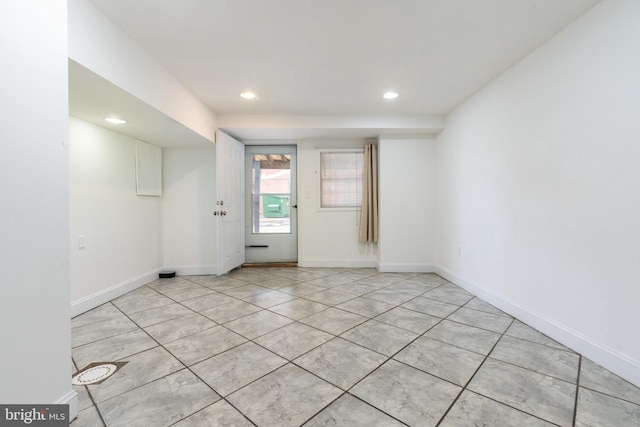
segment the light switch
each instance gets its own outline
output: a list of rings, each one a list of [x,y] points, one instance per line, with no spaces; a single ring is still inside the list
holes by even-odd
[[[78,235],[78,247],[79,249],[83,249],[86,247],[85,240],[85,235],[81,234],[82,235]]]

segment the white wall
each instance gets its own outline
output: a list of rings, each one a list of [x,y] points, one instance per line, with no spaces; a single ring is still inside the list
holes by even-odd
[[[380,232],[377,264],[380,271],[409,271],[430,272],[434,270],[436,246],[435,234],[436,150],[436,140],[431,138],[408,139],[389,137],[379,137],[379,218]]]
[[[2,339],[2,352],[0,368],[0,402],[5,404],[72,403],[71,413],[77,413],[77,396],[70,385],[71,369],[69,302],[69,280],[67,118],[68,114],[66,1],[25,0],[0,3],[0,54],[3,59],[0,84],[0,110],[3,114],[0,136],[2,147],[0,174],[0,192],[2,199],[0,213],[0,268],[2,272],[2,285],[0,293],[0,328]]]
[[[162,266],[162,197],[140,196],[136,195],[135,152],[135,140],[123,135],[70,116],[69,123],[70,200],[71,282],[72,315],[76,315],[137,287],[157,277],[157,273]],[[79,235],[84,235],[85,247],[79,248]]]
[[[640,386],[640,342],[635,326],[639,324],[640,278],[640,119],[640,57],[638,53],[640,2],[633,0],[604,1],[450,114],[445,131],[438,137],[438,219],[439,263],[443,274],[511,312]]]
[[[214,141],[216,122],[215,114],[179,81],[165,69],[147,52],[134,43],[129,37],[103,15],[87,0],[69,0],[69,57],[80,64],[182,124],[210,140]]]
[[[298,264],[303,267],[329,266],[334,267],[375,267],[377,245],[365,245],[358,242],[360,210],[355,210],[342,212],[330,211],[320,211],[319,192],[319,180],[318,176],[320,148],[346,148],[363,147],[367,140],[307,140],[299,142],[297,151],[298,167]]]
[[[183,275],[194,274],[216,274],[216,238],[215,217],[211,214],[215,211],[216,191],[216,168],[215,147],[210,149],[163,149],[163,172],[164,186],[163,205],[164,267]]]

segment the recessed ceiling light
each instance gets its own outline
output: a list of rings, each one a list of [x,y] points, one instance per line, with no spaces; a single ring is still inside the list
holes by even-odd
[[[399,95],[398,93],[394,92],[386,92],[383,96],[384,99],[394,99],[398,97]]]
[[[119,118],[113,117],[106,117],[105,120],[110,123],[115,124],[123,124],[127,123],[127,121]]]
[[[240,94],[240,95],[243,99],[252,100],[256,99],[257,97],[257,95],[253,92],[248,91]]]

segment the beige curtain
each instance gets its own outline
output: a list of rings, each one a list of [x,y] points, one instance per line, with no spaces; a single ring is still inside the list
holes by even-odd
[[[377,147],[372,144],[365,145],[364,154],[362,200],[359,236],[359,241],[363,243],[369,242],[378,243],[378,184],[377,161]]]

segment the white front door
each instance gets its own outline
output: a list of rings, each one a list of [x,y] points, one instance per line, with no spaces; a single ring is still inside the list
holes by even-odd
[[[297,245],[296,146],[247,146],[245,154],[246,188],[245,240],[246,244],[246,262],[252,263],[275,262],[297,262]]]
[[[222,275],[243,264],[245,260],[244,223],[244,175],[244,145],[240,142],[218,130],[216,140],[216,167],[217,189],[216,215],[217,231],[217,274]]]

